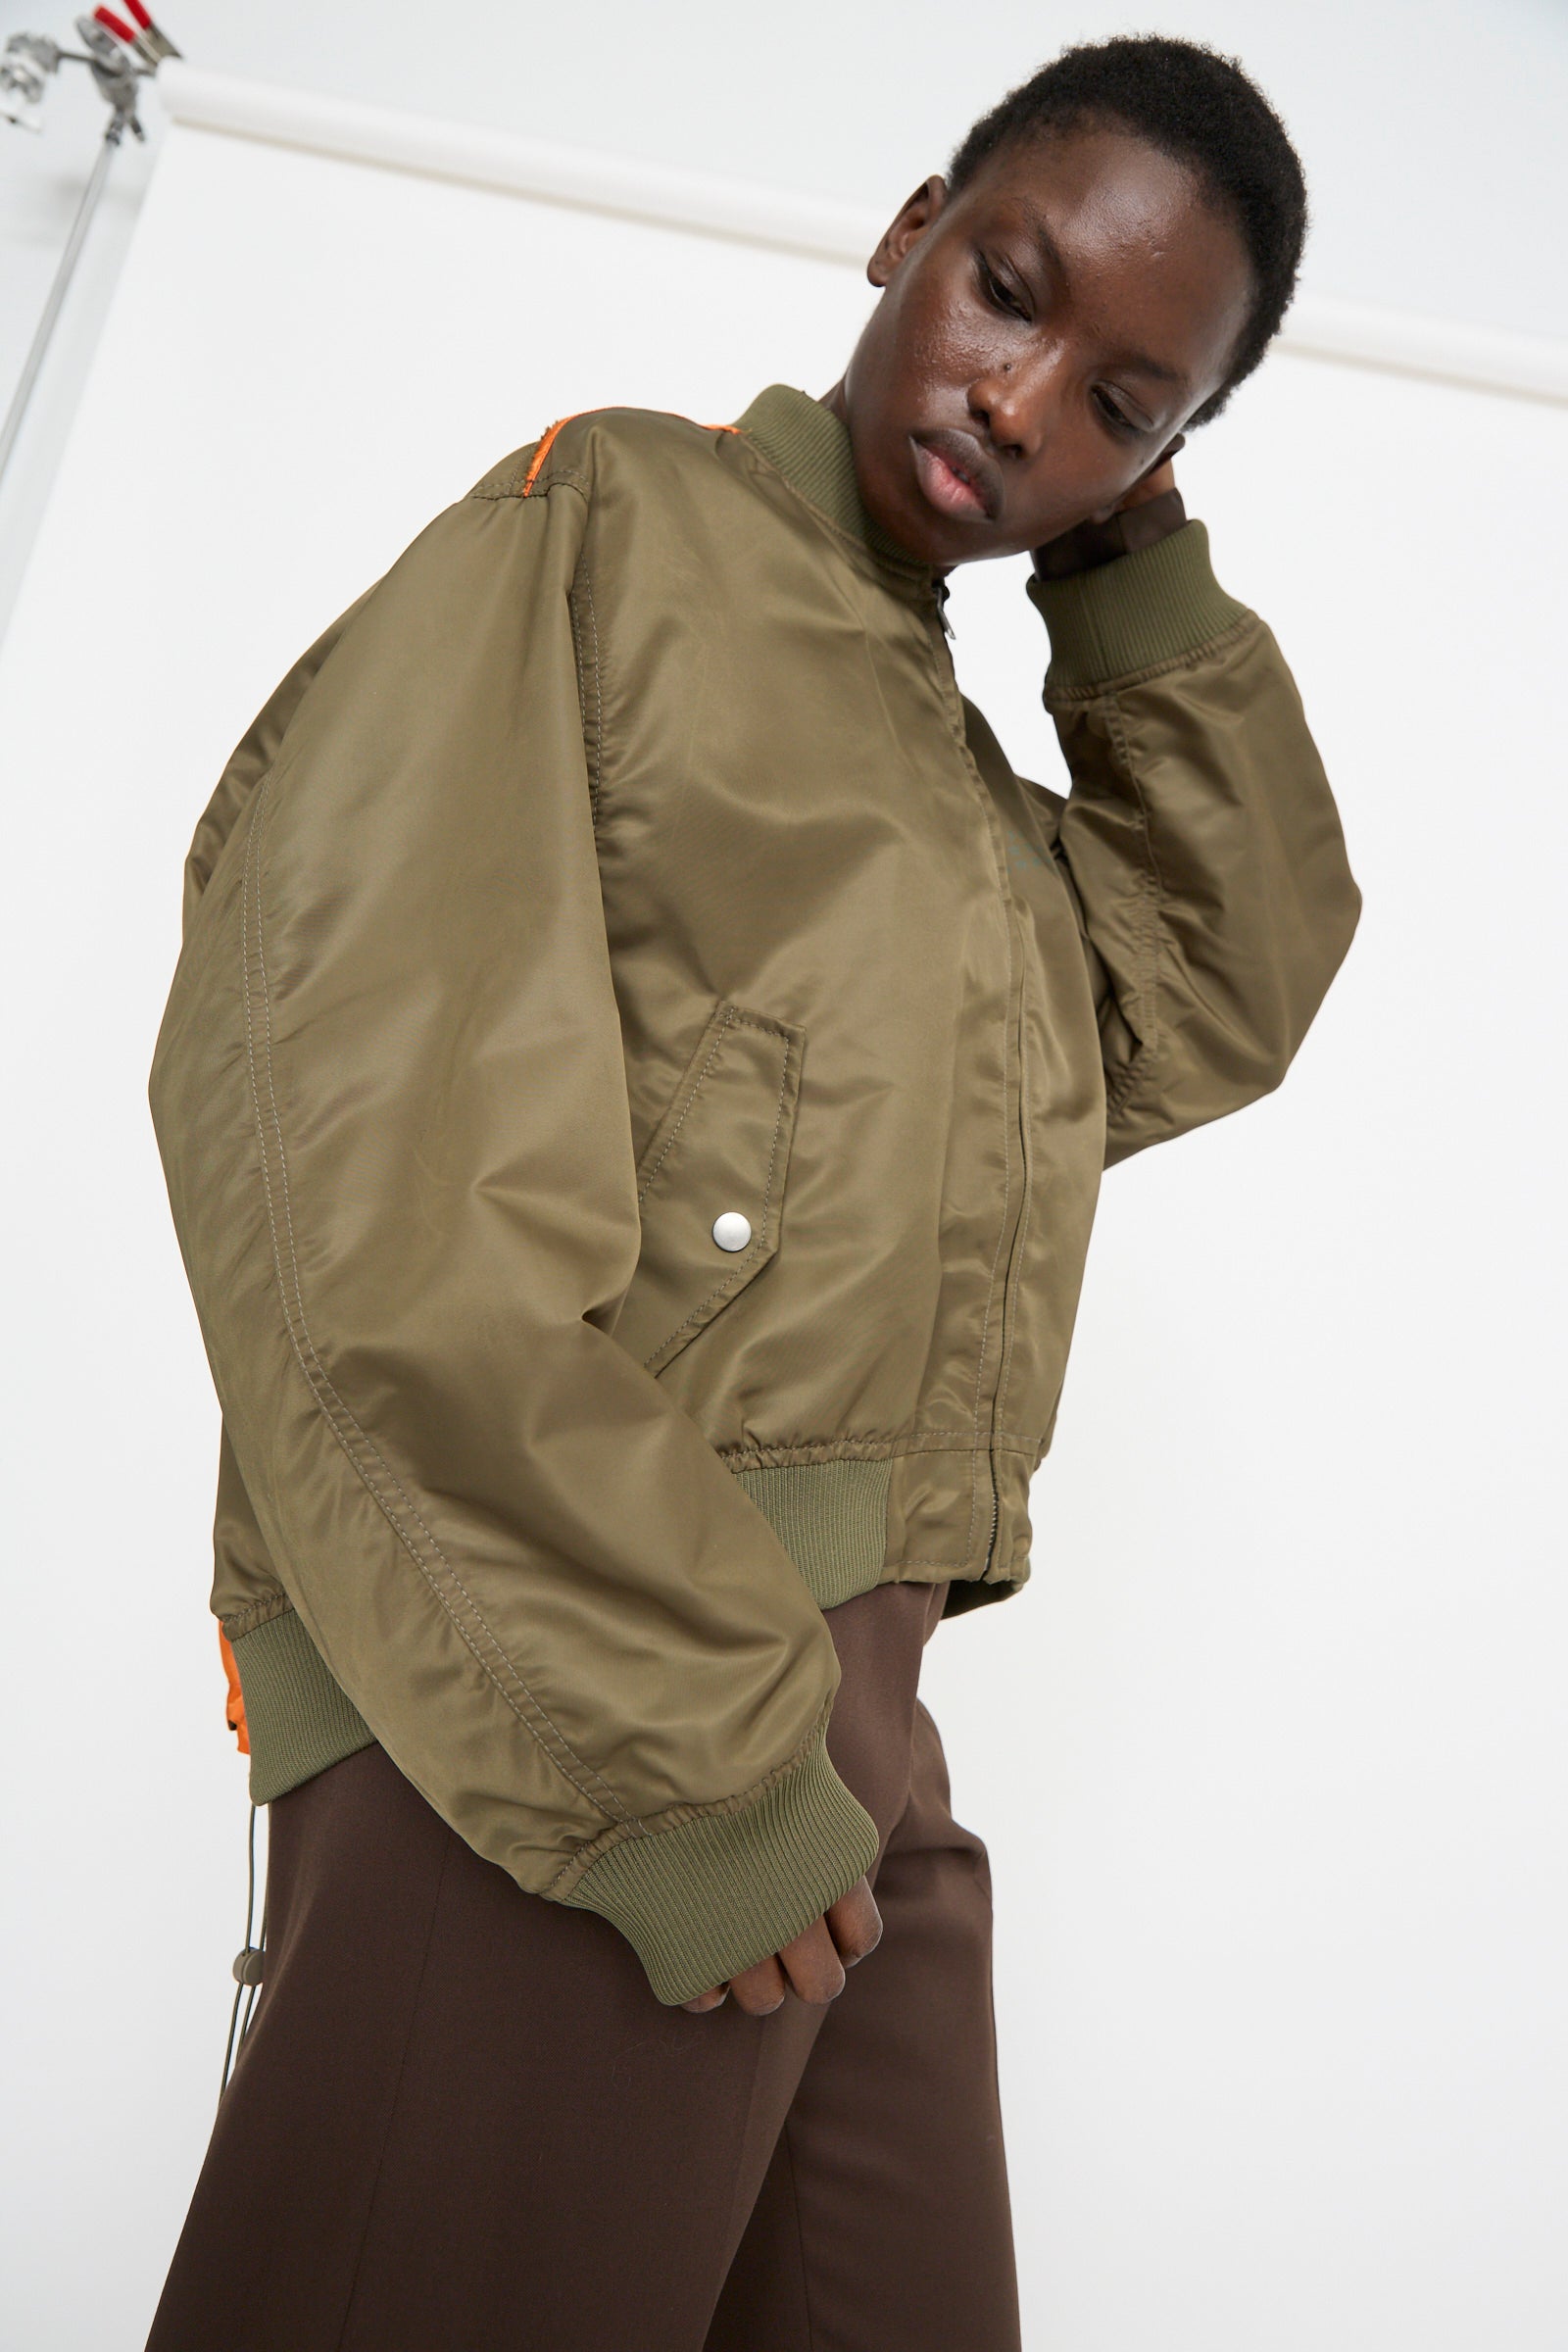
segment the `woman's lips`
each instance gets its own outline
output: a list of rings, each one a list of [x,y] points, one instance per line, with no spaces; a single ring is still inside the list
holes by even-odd
[[[944,428],[914,439],[914,465],[920,487],[928,502],[941,514],[957,518],[995,520],[1001,505],[1000,488],[993,466],[969,437]]]

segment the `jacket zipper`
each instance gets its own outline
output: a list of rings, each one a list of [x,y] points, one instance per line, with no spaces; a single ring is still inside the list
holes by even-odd
[[[1027,1205],[1030,1171],[1023,1127],[1023,1061],[1025,1043],[1021,985],[1018,1005],[1018,1094],[1016,1110],[1019,1144],[1019,1199],[1008,1239],[997,1338],[997,1376],[988,1402],[989,1424],[987,1457],[991,1495],[991,1510],[982,1579],[991,1573],[999,1528],[1000,1500],[996,1454],[996,1412],[1005,1355],[1012,1273]],[[962,712],[946,642],[956,634],[947,614],[947,589],[945,579],[934,581],[927,611],[932,648],[945,700],[956,707],[954,713],[962,742]],[[1010,962],[1013,940],[1013,903],[992,835],[983,780],[973,774],[973,788],[981,796],[994,873],[1007,930]],[[1010,992],[1005,1024],[1010,1031],[1013,1016]],[[1004,1047],[1004,1066],[1011,1043],[1009,1036]]]
[[[998,1330],[997,1378],[990,1400],[990,1440],[988,1453],[992,1497],[991,1520],[984,1573],[988,1575],[992,1566],[999,1524],[1000,1502],[996,1449],[996,1418],[1005,1359],[1013,1271],[1029,1206],[1032,1172],[1028,1145],[1024,1081],[1024,1061],[1026,1038],[1022,975],[1020,971],[1017,1018],[1017,1087],[1015,1111],[1019,1174],[1017,1206],[1008,1240]],[[1004,881],[1004,911],[1011,936],[1013,906]]]
[[[1008,1300],[1012,1291],[1014,1271],[1032,1203],[1033,1162],[1030,1145],[1029,1104],[1026,1084],[1027,1024],[1025,1000],[1027,979],[1027,925],[1020,916],[1020,962],[1017,1002],[1017,1085],[1015,1111],[1019,1166],[1019,1199],[1004,1269],[1002,1315],[999,1340],[998,1386],[993,1397],[991,1465],[993,1496],[992,1532],[985,1564],[989,1573],[996,1540],[999,1505],[995,1446],[997,1406],[1001,1395],[1008,1321]],[[1008,892],[1006,911],[1009,924],[1013,922],[1014,905]]]

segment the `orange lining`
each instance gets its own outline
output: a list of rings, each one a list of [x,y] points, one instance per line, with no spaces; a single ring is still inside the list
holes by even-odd
[[[219,1631],[221,1657],[227,1682],[227,1691],[225,1703],[225,1719],[228,1727],[236,1736],[239,1754],[251,1754],[242,1686],[232,1646],[220,1624]]]

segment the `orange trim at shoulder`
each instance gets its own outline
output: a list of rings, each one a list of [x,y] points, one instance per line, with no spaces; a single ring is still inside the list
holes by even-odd
[[[539,443],[524,479],[520,495],[525,498],[530,495],[535,481],[547,459],[555,439],[565,424],[573,419],[568,416],[560,418],[551,424]]]
[[[219,1633],[221,1658],[227,1682],[225,1716],[227,1726],[236,1736],[239,1754],[247,1755],[251,1753],[242,1686],[232,1646],[220,1624]]]
[[[534,484],[549,456],[554,441],[565,424],[573,420],[575,416],[589,413],[577,412],[558,419],[551,424],[538,444],[522,484],[520,496],[525,498],[531,495]],[[701,429],[732,433],[737,433],[742,428],[732,423],[704,425]]]

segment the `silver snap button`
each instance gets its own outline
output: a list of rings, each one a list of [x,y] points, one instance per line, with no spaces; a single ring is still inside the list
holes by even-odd
[[[720,1249],[733,1252],[745,1250],[751,1242],[753,1231],[750,1221],[741,1212],[729,1211],[722,1213],[715,1219],[711,1229],[713,1240]]]

